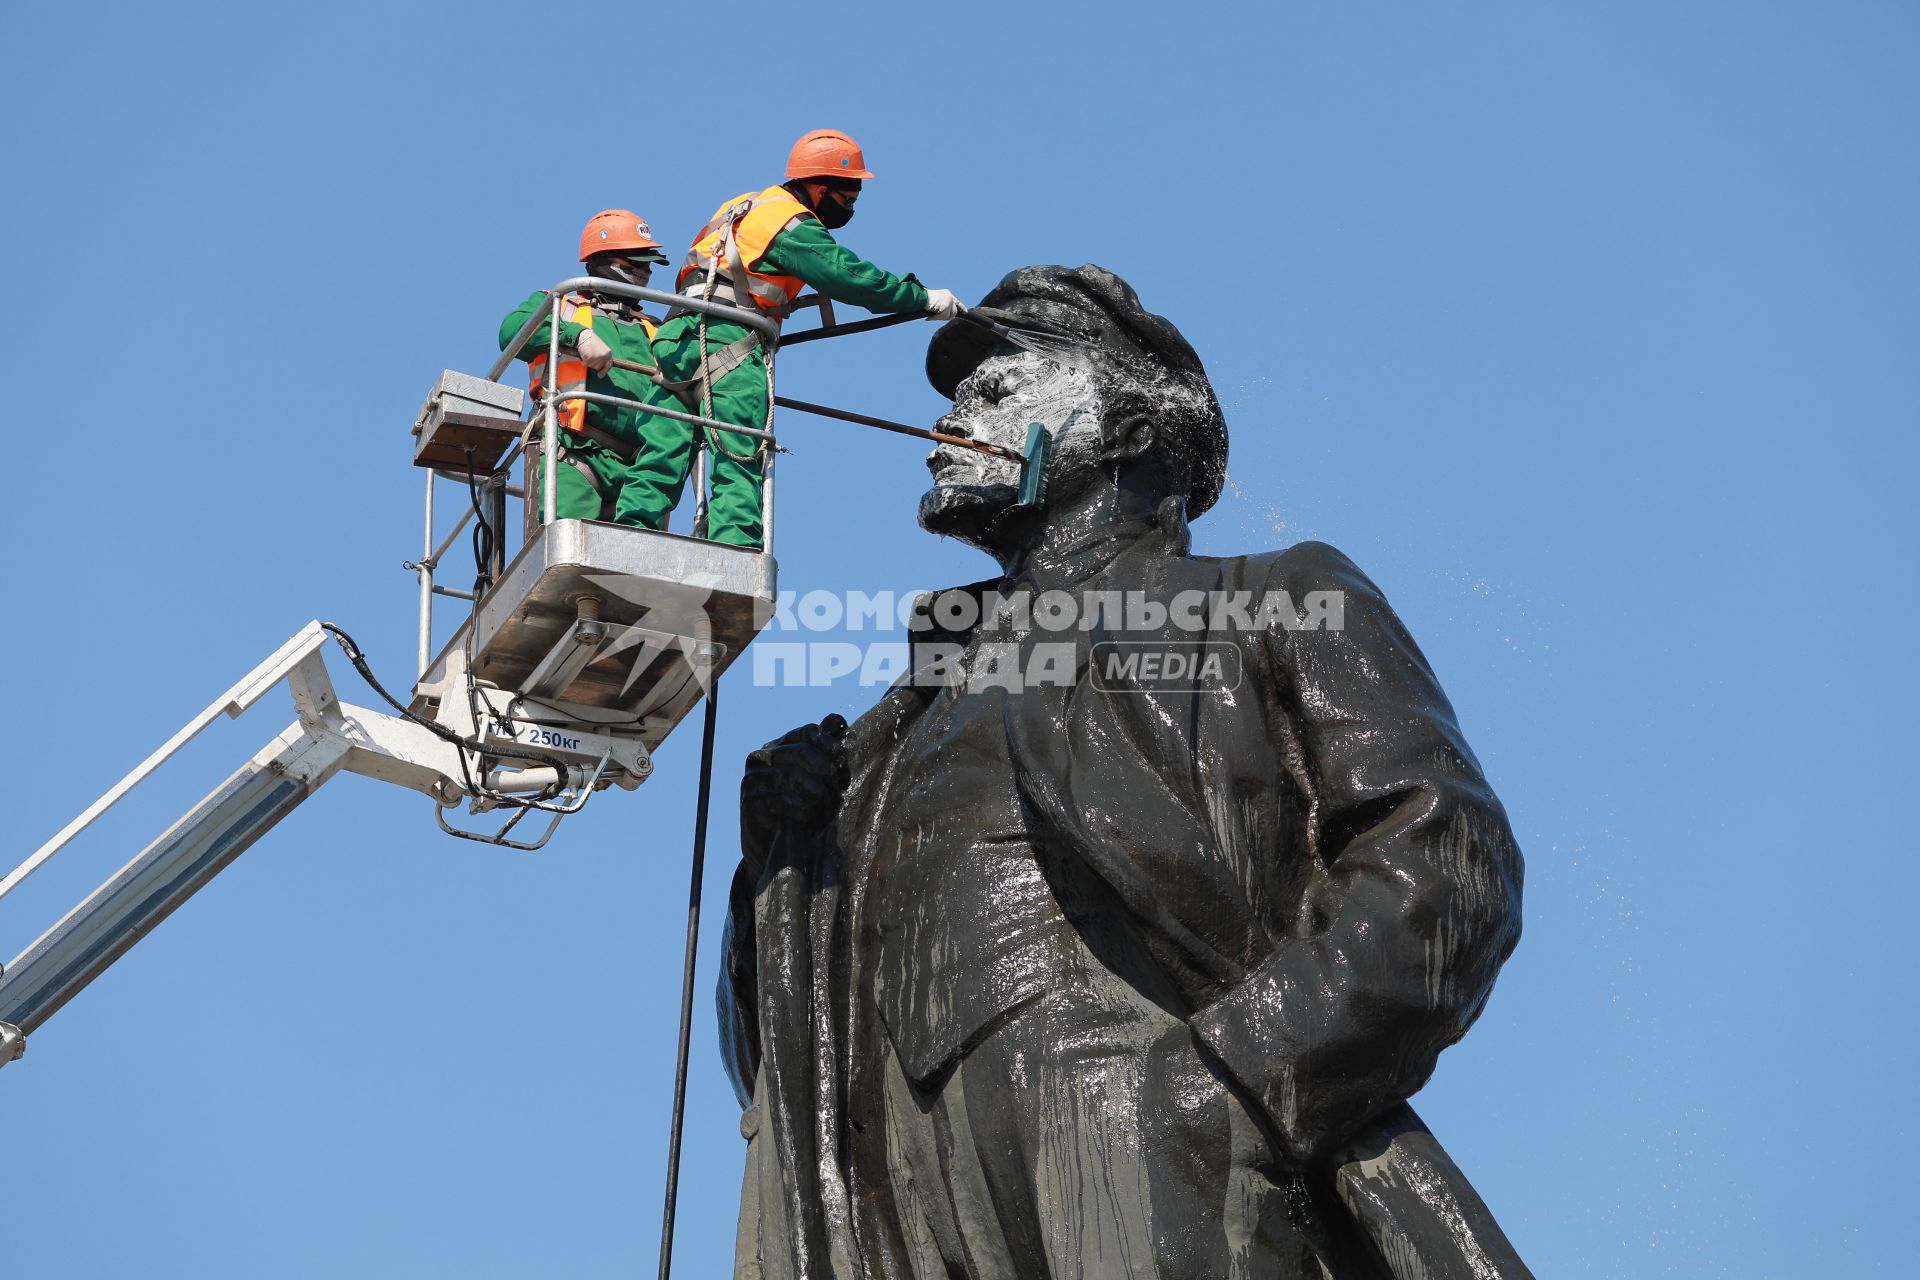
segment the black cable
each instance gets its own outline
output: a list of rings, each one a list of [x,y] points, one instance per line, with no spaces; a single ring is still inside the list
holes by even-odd
[[[474,479],[472,464],[473,451],[470,446],[467,450],[467,484],[475,525],[471,544],[475,559],[475,576],[469,596],[469,625],[466,632],[466,648],[465,681],[469,718],[476,725],[482,724],[478,703],[485,701],[479,694],[474,676],[473,643],[479,633],[480,601],[491,584],[493,538]],[[499,792],[488,790],[489,797],[496,801],[523,808],[528,807],[527,803]],[[488,759],[483,753],[478,760],[483,781],[487,773]],[[544,800],[558,793],[549,788],[536,799]],[[490,715],[493,710],[490,703],[486,706]]]
[[[467,663],[466,687],[469,717],[476,724],[481,723],[480,706],[484,702],[490,716],[497,721],[502,719],[480,692],[473,676],[472,644],[479,631],[480,601],[494,584],[492,569],[501,531],[493,527],[483,503],[483,490],[477,482],[473,460],[474,450],[470,445],[466,450],[467,463],[466,478],[474,524],[471,545],[475,561],[475,576],[470,594],[470,623],[467,633]],[[466,774],[470,792],[482,793],[498,804],[526,809],[536,807],[563,791],[566,775],[563,764],[558,781],[531,799],[509,795],[487,787],[473,788],[470,774]],[[536,754],[529,756],[492,749],[477,743],[481,777],[485,778],[490,757],[510,758],[554,759]],[[505,469],[489,473],[487,489],[505,485],[508,477]]]
[[[701,900],[717,712],[717,675],[707,690],[692,861],[676,1067],[659,1260],[659,1280],[670,1280],[678,1178],[684,1116]]]
[[[492,568],[498,541],[497,533],[482,505],[483,491],[477,483],[471,464],[473,450],[470,446],[467,451],[469,466],[467,473],[467,485],[475,521],[471,542],[477,570],[472,592],[477,600],[493,585]],[[488,488],[504,481],[504,473],[496,472],[488,476]]]
[[[558,718],[541,718],[524,710],[525,698],[516,694],[510,703],[506,717],[517,723],[537,726],[574,728],[585,726],[596,732],[619,737],[644,736],[646,723],[651,714],[633,714],[604,719],[599,719],[577,714],[554,713]]]
[[[424,728],[446,741],[483,757],[489,755],[533,762],[557,769],[559,778],[544,796],[556,795],[566,781],[571,765],[561,757],[516,745],[511,748],[484,745],[414,711],[402,704],[390,694],[374,675],[357,644],[348,633],[334,624],[324,621],[319,624],[335,638],[362,679],[400,716]],[[475,791],[470,774],[467,779],[469,791]],[[463,755],[463,772],[467,764]]]

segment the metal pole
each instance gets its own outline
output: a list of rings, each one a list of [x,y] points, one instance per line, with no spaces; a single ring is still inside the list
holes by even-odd
[[[805,401],[777,395],[773,401],[778,406],[836,420],[843,421],[987,454],[1024,464],[1025,456],[1018,451],[984,442]]]
[[[548,360],[545,370],[545,401],[541,468],[543,473],[541,506],[543,526],[552,523],[557,503],[558,426],[557,422],[561,337],[561,317],[565,299],[564,293],[555,291],[552,302]]]
[[[430,468],[426,472],[425,513],[423,547],[423,557],[416,570],[419,588],[419,610],[417,651],[417,680],[425,677],[431,658],[431,637],[433,586],[432,564],[435,557],[433,546],[435,472]]]
[[[659,1280],[670,1279],[679,1167],[683,1127],[705,851],[717,715],[717,680],[709,669],[690,884],[677,1055],[659,1261]],[[696,655],[696,663],[708,660]]]
[[[825,338],[851,335],[890,327],[911,321],[928,319],[924,313],[915,312],[887,315],[871,319],[836,325],[824,324],[819,328],[782,333],[778,345],[783,348]]]
[[[763,525],[761,551],[770,555],[773,550],[774,520],[774,471],[776,450],[767,450],[764,456],[763,470],[762,519]]]
[[[484,376],[487,381],[498,381],[501,375],[511,364],[540,323],[541,311],[547,304],[547,297],[543,297],[539,305],[531,312],[527,321],[503,349],[500,355]]]
[[[726,431],[757,439],[773,441],[773,432],[688,413],[626,397],[582,390],[568,395],[567,399],[582,399],[588,402],[640,408],[649,414],[698,426],[706,426],[718,431]],[[614,365],[638,370],[645,367],[617,360]]]
[[[503,572],[506,560],[506,537],[505,528],[507,497],[507,488],[504,474],[490,477],[487,491],[489,515],[488,520],[492,529],[493,552],[492,563],[483,567],[481,571],[492,581],[496,581]]]
[[[692,461],[692,476],[694,487],[694,503],[692,527],[693,537],[707,538],[708,513],[706,428],[700,428],[696,430]]]
[[[470,521],[476,517],[473,508],[469,505],[462,508],[459,518],[437,545],[432,548],[427,560],[428,565],[437,565]],[[462,477],[463,484],[466,477]]]
[[[772,344],[777,344],[781,337],[779,326],[762,314],[708,301],[697,296],[680,294],[627,285],[597,277],[575,277],[560,282],[547,291],[556,299],[562,299],[566,293],[587,291],[635,300],[659,303],[671,309],[696,311],[757,330]],[[495,382],[517,356],[540,322],[537,310],[509,342],[485,377]]]
[[[674,310],[699,312],[761,332],[770,344],[777,344],[780,338],[780,326],[765,314],[707,300],[696,293],[676,293],[629,285],[599,277],[582,276],[567,279],[553,286],[551,291],[561,294],[572,292],[590,293],[658,303]]]

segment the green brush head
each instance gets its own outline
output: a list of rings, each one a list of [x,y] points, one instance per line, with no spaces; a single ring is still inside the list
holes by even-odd
[[[1035,422],[1029,425],[1027,438],[1023,451],[1023,463],[1020,475],[1018,506],[1036,506],[1045,495],[1045,470],[1050,444],[1050,436],[1043,424]]]

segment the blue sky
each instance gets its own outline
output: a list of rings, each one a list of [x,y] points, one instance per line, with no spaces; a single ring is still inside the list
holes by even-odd
[[[1209,555],[1327,539],[1380,582],[1436,666],[1528,852],[1527,933],[1481,1021],[1416,1101],[1541,1276],[1904,1274],[1914,1178],[1891,1153],[1910,1144],[1912,836],[1915,433],[1920,15],[1904,4],[1836,4],[1419,5],[744,9],[717,28],[711,87],[688,88],[702,27],[679,11],[426,5],[38,7],[9,18],[0,232],[18,381],[6,529],[14,623],[0,634],[13,715],[3,767],[16,780],[14,862],[311,616],[340,621],[396,683],[410,662],[418,496],[406,429],[441,368],[485,369],[499,317],[533,289],[570,274],[580,223],[600,207],[634,206],[676,247],[723,198],[773,180],[793,136],[821,124],[854,132],[878,173],[844,242],[971,299],[1018,264],[1096,262],[1125,274],[1202,352],[1230,416],[1232,486],[1195,534]],[[675,736],[646,788],[603,798],[532,857],[444,839],[424,799],[351,777],[337,780],[53,1021],[0,1077],[7,1271],[25,1276],[617,1276],[649,1270],[658,1220],[697,734]],[[786,418],[779,555],[784,587],[904,590],[979,577],[984,561],[911,525],[925,473],[912,443]],[[0,907],[0,955],[9,955],[292,718],[273,703],[211,735],[84,845]],[[704,955],[678,1251],[683,1275],[720,1275],[730,1253],[741,1148],[712,1033]],[[943,405],[918,372],[928,327],[797,348],[780,366],[788,394],[928,423]],[[754,688],[741,671],[723,704],[710,901],[724,896],[739,758],[794,724],[870,704],[873,690]],[[752,95],[735,78],[744,50],[776,72]]]

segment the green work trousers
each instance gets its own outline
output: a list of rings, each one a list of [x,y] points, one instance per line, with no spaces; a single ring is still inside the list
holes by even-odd
[[[647,421],[637,457],[626,473],[616,498],[614,518],[617,523],[659,529],[681,499],[691,466],[696,437],[703,429],[675,420],[654,416]],[[710,458],[707,535],[711,540],[756,549],[762,542],[761,491],[762,470],[755,438],[729,432],[714,432],[720,448],[708,441]],[[725,422],[764,430],[768,421],[769,401],[763,350],[757,348],[745,362],[719,379],[714,389],[710,416]],[[674,381],[692,377],[698,365],[697,336],[675,344],[655,343],[663,372]],[[650,403],[685,412],[689,407],[672,393],[655,386]]]
[[[623,459],[596,443],[589,442],[562,444],[563,456],[555,477],[555,519],[614,520],[617,516],[615,499],[629,480],[630,466]],[[543,457],[534,477],[534,486],[527,499],[538,510],[543,510],[545,461]],[[574,462],[583,463],[598,481],[598,488]]]

